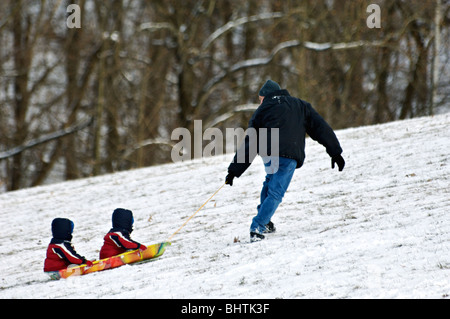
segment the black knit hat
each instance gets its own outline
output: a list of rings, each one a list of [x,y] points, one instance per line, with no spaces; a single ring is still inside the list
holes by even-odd
[[[113,228],[122,229],[123,229],[131,233],[133,229],[134,220],[133,215],[131,210],[120,208],[116,209],[115,209],[112,216],[112,220]]]
[[[266,96],[275,91],[280,90],[281,90],[281,88],[278,83],[275,82],[271,80],[268,80],[263,86],[259,92],[259,96],[265,97]]]
[[[51,228],[52,232],[53,238],[61,240],[69,240],[69,242],[72,238],[72,233],[74,228],[74,224],[71,220],[64,218],[55,218],[52,222]]]

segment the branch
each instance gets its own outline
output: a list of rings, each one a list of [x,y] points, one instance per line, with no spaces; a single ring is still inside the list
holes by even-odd
[[[200,105],[205,101],[214,90],[214,88],[226,78],[235,72],[248,68],[261,66],[269,64],[280,51],[290,48],[299,47],[315,51],[339,50],[354,49],[364,47],[375,47],[386,46],[386,39],[382,41],[360,41],[337,43],[325,43],[305,42],[294,40],[283,42],[277,45],[267,57],[251,59],[239,62],[229,68],[224,70],[207,82],[203,89],[203,93],[200,99]]]
[[[0,160],[6,159],[10,157],[14,156],[28,149],[30,149],[42,144],[58,139],[77,132],[89,126],[93,121],[92,117],[90,119],[80,123],[74,125],[67,128],[62,129],[52,133],[47,134],[32,140],[22,145],[13,148],[4,152],[0,152]]]
[[[288,41],[278,44],[267,57],[261,58],[251,59],[239,62],[232,66],[230,70],[231,72],[235,72],[245,68],[263,65],[265,65],[272,61],[275,56],[282,50],[289,48],[298,47],[303,47],[307,49],[320,52],[330,50],[342,50],[359,48],[364,47],[370,47],[383,46],[386,41],[361,41],[338,43],[327,43],[303,42],[296,40],[291,40],[293,41]]]
[[[385,45],[385,40],[381,41],[361,41],[338,43],[326,43],[304,42],[296,40],[283,42],[277,45],[267,57],[251,59],[239,62],[230,67],[228,70],[225,70],[218,75],[212,78],[206,85],[204,91],[207,92],[216,85],[221,82],[224,78],[230,74],[247,68],[260,66],[269,64],[279,52],[285,49],[297,47],[303,47],[307,49],[315,51],[340,50],[352,49],[364,47],[376,47]]]
[[[253,16],[248,17],[244,17],[233,21],[230,21],[223,26],[218,29],[210,35],[206,41],[202,44],[202,50],[206,50],[214,41],[225,33],[232,29],[247,23],[259,21],[268,19],[281,18],[285,15],[276,11],[272,13],[265,13]]]
[[[176,144],[173,142],[163,138],[151,138],[153,139],[148,139],[137,143],[127,150],[126,150],[122,156],[122,158],[127,158],[136,151],[141,148],[146,146],[153,145],[166,145],[172,147]]]
[[[177,33],[177,31],[173,25],[167,22],[156,23],[152,22],[147,22],[149,23],[142,23],[140,26],[140,31],[142,31],[146,30],[152,32],[165,29],[169,30],[175,34]]]
[[[348,42],[340,43],[324,43],[304,42],[303,44],[304,48],[317,51],[336,50],[342,50],[359,48],[364,47],[376,47],[385,46],[386,40],[380,41],[382,40],[376,41],[365,41],[361,40],[361,41]]]
[[[280,51],[288,48],[301,46],[304,43],[297,40],[291,40],[293,41],[289,41],[283,42],[277,45],[267,57],[251,59],[239,62],[233,65],[230,69],[231,72],[235,72],[240,70],[243,69],[256,66],[265,65],[271,62],[273,59]]]
[[[215,117],[214,119],[210,121],[206,124],[206,128],[211,128],[222,122],[223,122],[234,116],[236,113],[241,112],[247,112],[254,111],[260,106],[257,104],[245,104],[235,107],[233,110]]]

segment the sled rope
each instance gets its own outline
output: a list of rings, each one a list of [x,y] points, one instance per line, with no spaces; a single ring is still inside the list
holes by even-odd
[[[171,235],[167,241],[170,242],[171,242],[171,240],[181,229],[185,227],[188,222],[206,205],[222,188],[227,184],[225,183],[200,207],[193,215],[189,217],[181,227]]]

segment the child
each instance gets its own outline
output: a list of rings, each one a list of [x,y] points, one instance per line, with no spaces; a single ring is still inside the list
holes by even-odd
[[[128,250],[132,250],[139,249],[142,251],[148,248],[147,247],[135,241],[131,240],[130,235],[133,229],[133,225],[134,221],[132,211],[125,209],[119,208],[114,211],[112,217],[112,225],[113,227],[104,238],[104,244],[100,251],[100,259],[111,257],[125,252]]]
[[[73,228],[74,230],[74,224],[71,220],[63,218],[57,218],[52,221],[51,229],[53,237],[48,247],[46,257],[44,264],[44,272],[52,272],[67,268],[70,264],[86,264],[88,267],[92,266],[92,262],[79,255],[75,250],[71,243]]]

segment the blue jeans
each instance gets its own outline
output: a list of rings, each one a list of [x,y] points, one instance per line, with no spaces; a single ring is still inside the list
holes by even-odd
[[[261,192],[261,203],[257,206],[258,214],[253,219],[250,228],[250,232],[256,232],[263,233],[266,228],[265,226],[269,223],[277,208],[282,201],[282,199],[289,185],[297,165],[296,160],[282,157],[277,157],[276,159],[264,158],[264,163],[267,175]],[[278,165],[276,165],[274,171],[273,162],[278,161]]]

